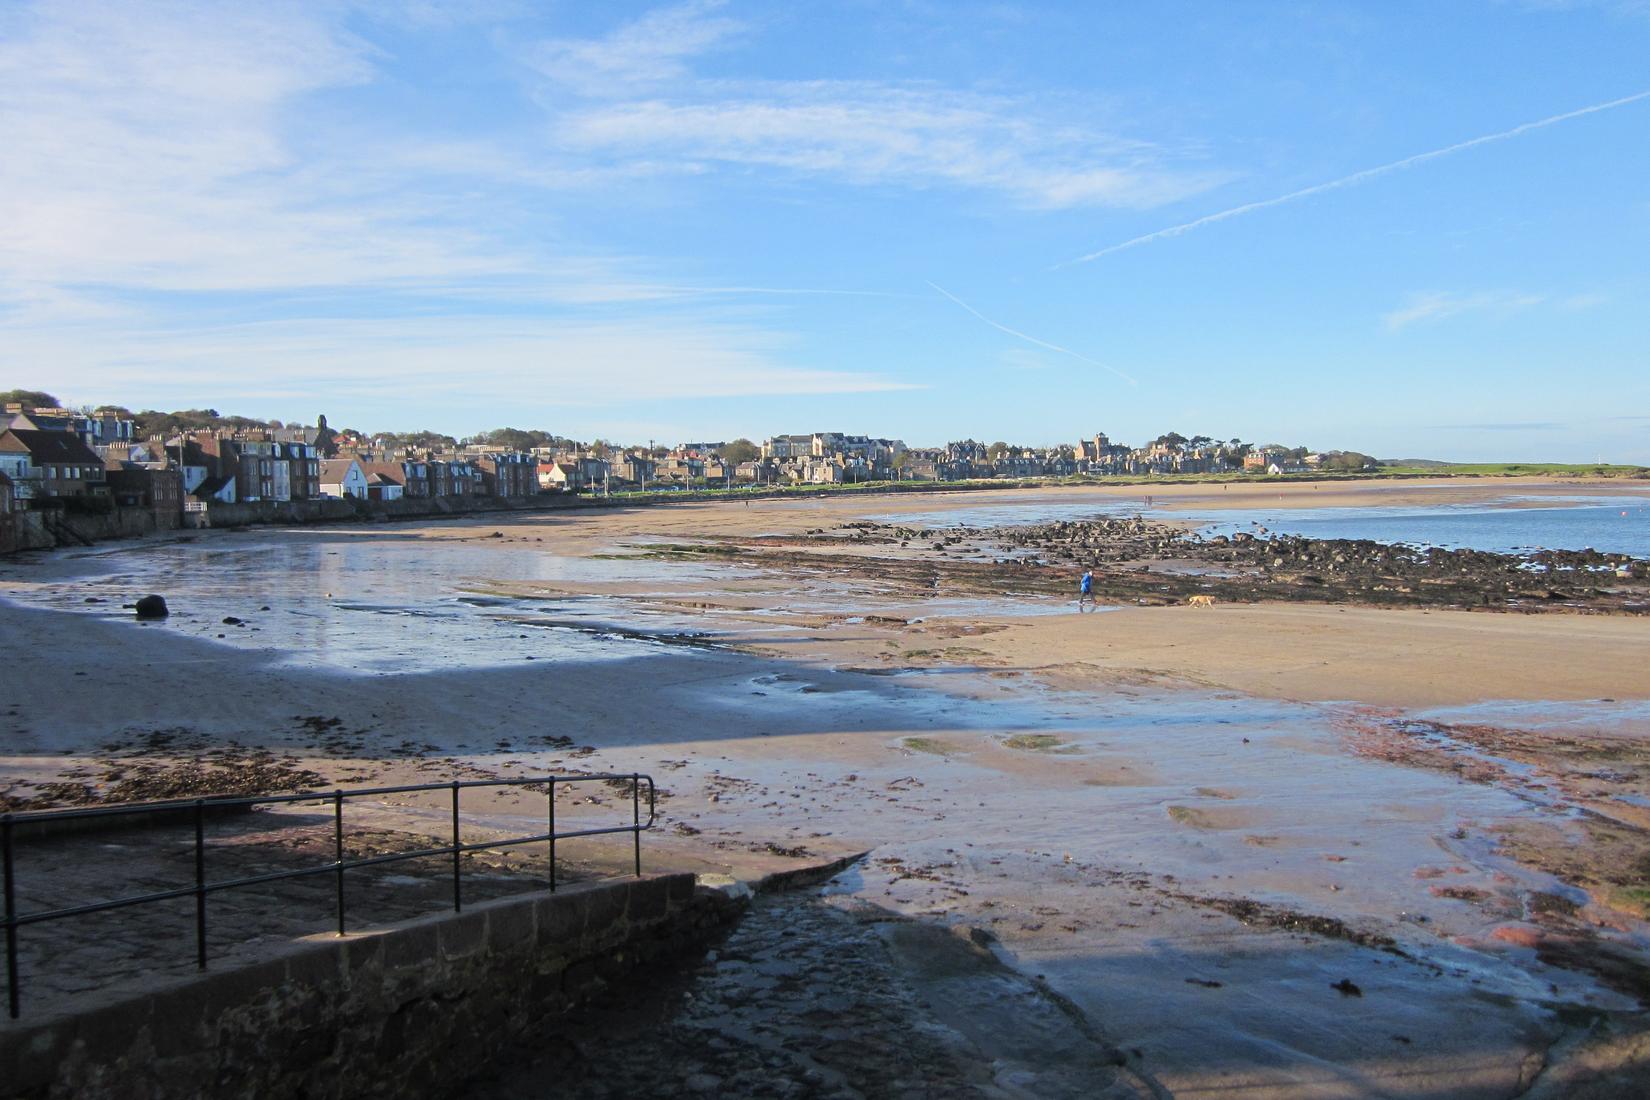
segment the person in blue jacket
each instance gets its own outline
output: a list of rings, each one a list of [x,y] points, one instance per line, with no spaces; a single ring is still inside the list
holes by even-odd
[[[1079,582],[1079,592],[1078,609],[1081,613],[1085,602],[1093,606],[1095,602],[1092,590],[1093,580],[1091,571],[1085,570]]]

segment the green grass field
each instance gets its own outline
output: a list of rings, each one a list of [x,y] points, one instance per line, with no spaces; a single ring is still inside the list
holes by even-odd
[[[1382,468],[1381,473],[1403,476],[1562,476],[1632,478],[1650,478],[1650,468],[1629,465],[1572,463],[1451,463],[1438,466],[1412,467],[1395,466]]]
[[[1442,463],[1422,466],[1386,466],[1362,472],[1304,472],[1276,476],[1238,473],[1119,476],[1107,475],[1018,479],[980,479],[944,482],[916,481],[874,481],[838,484],[758,485],[710,486],[689,491],[654,489],[613,492],[613,498],[633,501],[682,499],[697,497],[766,497],[864,493],[923,492],[1086,485],[1141,486],[1230,482],[1341,481],[1394,480],[1418,478],[1546,476],[1650,479],[1650,468],[1632,465],[1567,463]]]

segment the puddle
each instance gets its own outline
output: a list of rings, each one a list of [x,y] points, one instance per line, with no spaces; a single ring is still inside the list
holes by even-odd
[[[52,560],[26,570],[10,568],[0,578],[22,582],[5,588],[5,597],[27,604],[130,623],[132,614],[121,606],[150,591],[166,596],[172,613],[164,623],[150,628],[272,654],[281,664],[355,674],[399,674],[495,666],[520,660],[593,661],[624,659],[650,649],[647,638],[540,623],[530,630],[519,617],[545,613],[545,602],[486,593],[487,583],[553,581],[573,575],[623,579],[628,563],[586,561],[533,550],[504,553],[459,542],[393,538],[366,540],[326,533],[284,532],[279,538],[231,538],[204,543],[176,543]],[[635,616],[598,600],[571,600],[565,618],[620,621]],[[658,632],[668,633],[679,624],[664,622]],[[657,572],[660,563],[640,563]]]

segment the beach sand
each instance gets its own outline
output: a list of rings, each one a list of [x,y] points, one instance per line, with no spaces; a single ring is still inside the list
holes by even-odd
[[[230,645],[88,611],[25,606],[90,567],[91,557],[38,555],[0,567],[0,641],[0,788],[120,765],[105,744],[163,729],[272,752],[345,785],[443,781],[455,774],[527,775],[565,768],[651,772],[669,795],[644,848],[649,865],[753,875],[865,850],[870,859],[835,888],[895,912],[990,932],[1005,960],[1046,980],[1162,1089],[1284,1097],[1393,1091],[1511,1096],[1583,1045],[1604,1065],[1620,1065],[1577,1020],[1611,1020],[1617,1034],[1643,1034],[1633,996],[1557,952],[1559,940],[1619,954],[1643,949],[1644,923],[1590,901],[1533,856],[1521,862],[1501,849],[1508,835],[1546,851],[1577,842],[1575,822],[1553,806],[1612,806],[1610,797],[1524,777],[1518,783],[1372,751],[1370,739],[1421,711],[1559,700],[1639,755],[1645,751],[1650,619],[1562,614],[1524,615],[1292,605],[1132,608],[1079,616],[1058,605],[966,600],[940,610],[923,597],[741,567],[674,578],[668,561],[642,579],[490,581],[484,563],[463,585],[546,600],[599,596],[644,613],[693,616],[722,648],[641,644],[629,658],[350,675],[284,662],[278,643]],[[578,560],[710,535],[797,534],[871,515],[927,515],[1029,498],[1125,507],[1141,487],[708,503],[308,532],[206,533],[202,548],[320,538],[332,545],[386,539],[452,545],[501,564],[526,554]],[[1151,487],[1155,506],[1205,497],[1318,506],[1621,492],[1621,484],[1500,478],[1493,482]],[[541,808],[505,797],[474,806],[480,820],[506,832]],[[592,841],[581,859],[622,869],[625,848]],[[1559,916],[1532,916],[1549,895]],[[431,598],[454,578],[430,577]],[[185,611],[189,590],[166,593]]]
[[[1650,624],[1635,618],[1553,614],[1515,615],[1441,610],[1343,608],[1314,605],[1234,605],[1127,608],[1092,613],[996,620],[999,631],[961,637],[983,666],[1021,669],[1056,688],[1101,690],[1118,683],[1180,684],[1287,700],[1345,702],[1408,709],[1467,704],[1487,700],[1574,700],[1650,698]],[[845,643],[835,659],[849,664],[877,649],[874,642]],[[809,652],[827,656],[831,631],[824,631]]]

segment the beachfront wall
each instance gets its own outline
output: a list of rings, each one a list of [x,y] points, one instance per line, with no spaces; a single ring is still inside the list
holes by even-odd
[[[42,515],[20,510],[10,510],[0,514],[0,555],[21,550],[46,548],[56,545],[55,540],[46,532]]]
[[[302,501],[247,501],[230,504],[210,502],[186,512],[185,525],[195,527],[238,527],[262,524],[302,524],[340,521],[380,519],[389,520],[504,511],[522,511],[587,506],[583,500],[558,496],[506,499],[466,494],[431,498],[403,496],[393,499],[322,499]]]
[[[160,515],[150,507],[117,508],[100,515],[23,511],[0,517],[0,554],[140,536],[178,527],[196,528],[217,527],[232,528],[264,524],[298,525],[344,521],[408,519],[500,511],[527,511],[598,506],[600,502],[578,497],[554,495],[502,500],[487,497],[399,498],[391,500],[327,499],[284,501],[263,500],[235,503],[192,501],[180,516]]]
[[[0,1093],[31,1098],[254,1096],[274,1098],[314,1096],[446,1096],[514,1040],[570,1009],[623,973],[700,945],[737,915],[742,904],[715,890],[696,889],[693,874],[614,881],[480,904],[462,914],[420,919],[380,932],[306,939],[282,956],[40,1022],[0,1024]],[[546,1066],[548,1088],[556,1082],[554,1063]]]
[[[169,517],[158,517],[152,508],[141,507],[113,508],[106,514],[74,514],[56,511],[33,510],[16,512],[0,518],[0,554],[39,549],[48,549],[63,545],[86,545],[103,540],[138,537],[160,530],[177,528],[178,524]]]
[[[531,513],[640,504],[646,501],[611,500],[567,493],[544,493],[526,498],[504,499],[470,495],[433,498],[408,495],[392,500],[347,500],[255,501],[235,503],[195,500],[188,502],[180,519],[184,528],[233,528],[264,524],[303,525],[315,523],[408,520],[497,512]],[[41,549],[149,534],[161,527],[150,509],[115,509],[111,516],[77,516],[46,520],[25,511],[21,522],[12,526],[0,521],[0,554],[29,549]],[[906,483],[884,486],[885,493],[951,489],[949,483]],[[1023,483],[1005,479],[968,486],[975,490],[1004,490],[1022,487]],[[722,499],[720,489],[714,492],[671,494],[675,502]],[[784,495],[809,491],[805,488],[790,488]],[[754,494],[750,499],[771,494]]]

